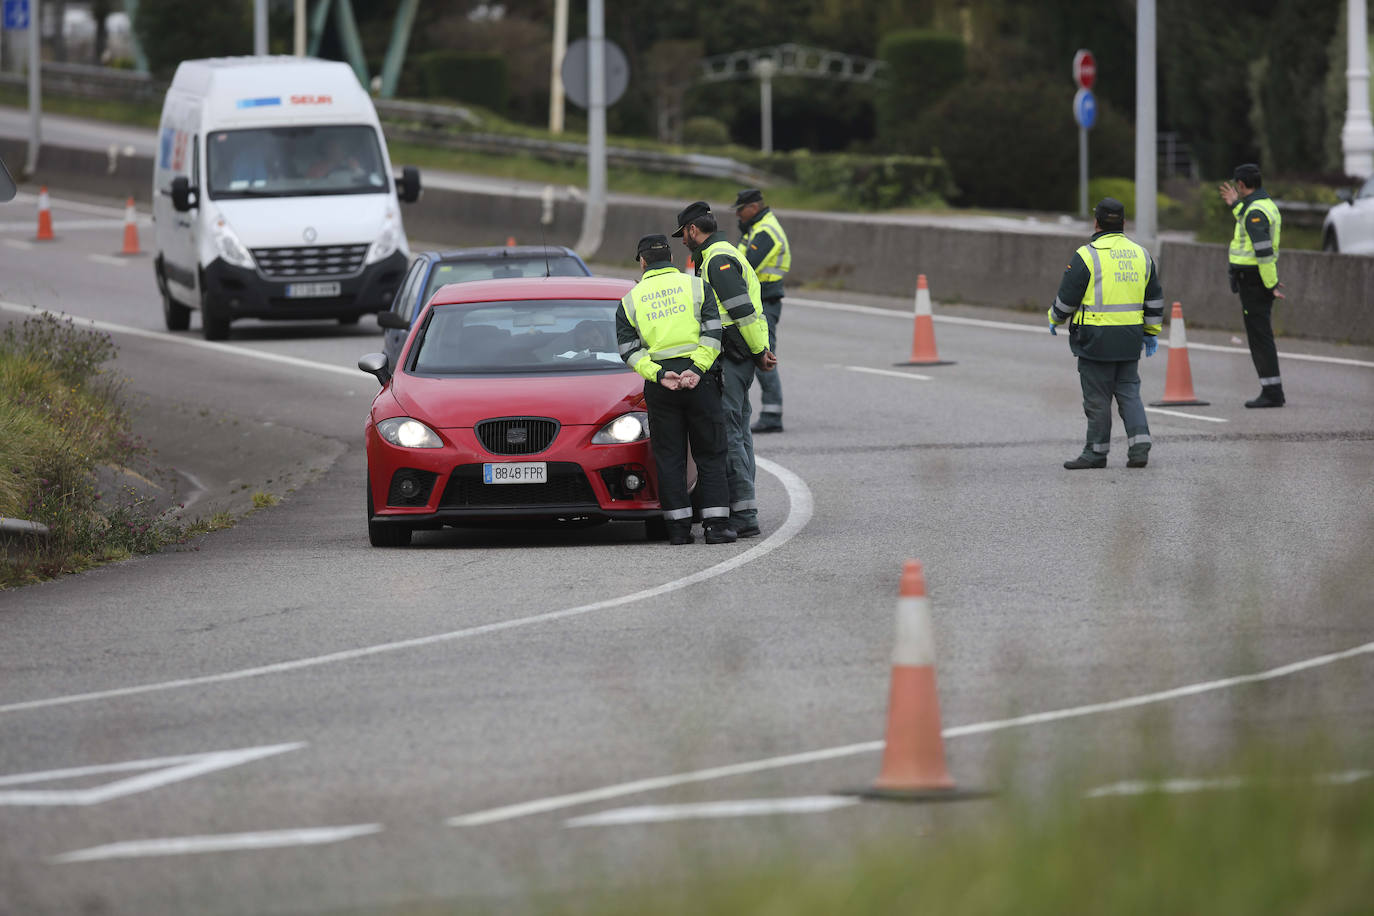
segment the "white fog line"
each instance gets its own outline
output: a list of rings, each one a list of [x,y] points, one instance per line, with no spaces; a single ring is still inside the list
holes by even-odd
[[[8,247],[25,251],[32,250],[34,246],[32,242],[17,239],[5,238],[2,243]]]
[[[50,194],[49,199],[50,204],[54,209],[69,210],[86,214],[107,216],[112,219],[118,218],[122,220],[125,210],[124,205],[106,205],[94,204],[55,197]],[[19,204],[30,203],[36,207],[39,199],[38,195],[26,192],[19,192],[12,201]]]
[[[858,797],[823,795],[789,798],[737,800],[690,804],[642,806],[616,809],[564,821],[564,827],[614,826],[692,820],[825,812],[854,805],[859,802]]]
[[[1206,791],[1233,790],[1258,785],[1255,781],[1234,776],[1208,779],[1180,778],[1157,781],[1125,781],[1099,787],[1088,791],[1084,797],[1097,798],[1116,796],[1134,796],[1153,793],[1182,794]],[[1346,785],[1369,779],[1374,773],[1367,770],[1348,771],[1315,775],[1311,780],[1313,784],[1337,786]]]
[[[928,381],[933,379],[932,377],[915,373],[856,366],[844,365],[836,367],[849,371],[914,380]]]
[[[914,312],[910,311],[789,297],[784,300],[786,304],[819,309],[877,316],[912,321]],[[970,318],[937,314],[933,316],[933,321],[952,324],[1048,335],[1047,324],[1034,324]],[[1279,351],[1279,358],[1367,368],[1374,368],[1374,361]],[[1248,348],[1232,346],[1204,344],[1190,341],[1187,348],[1192,349],[1249,355]],[[1160,346],[1169,346],[1167,339],[1159,339]]]
[[[1222,423],[1228,422],[1227,419],[1194,414],[1172,410],[1146,406],[1144,409],[1148,412],[1189,419],[1201,420],[1209,422]]]
[[[459,827],[484,825],[649,791],[880,751],[884,748],[885,740],[876,740],[644,779],[488,809],[450,818],[448,824]],[[1374,653],[1374,641],[1347,650],[1303,660],[1261,672],[1182,686],[1168,690],[1099,703],[949,728],[941,732],[945,738],[987,733],[1017,727],[1035,725],[1149,705],[1241,685],[1273,680],[1361,655]]]
[[[627,595],[556,611],[481,625],[448,632],[215,674],[0,705],[0,714],[229,682],[294,671],[404,650],[415,649],[583,616],[595,612],[635,604],[718,577],[766,556],[795,537],[809,521],[813,512],[813,498],[805,482],[791,471],[760,456],[756,461],[758,467],[778,479],[787,491],[789,503],[788,514],[781,527],[753,547],[701,571]]]
[[[0,310],[21,314],[31,315],[46,312],[60,319],[72,319],[75,324],[113,333],[247,358],[344,375],[355,381],[359,380],[363,373],[355,367],[345,367],[259,350],[210,341],[163,331],[153,331],[87,318],[58,311],[4,301],[0,301]]]
[[[98,254],[88,254],[87,258],[92,261],[109,266],[120,268],[124,268],[128,266],[130,262],[130,258],[123,258],[114,255]]]
[[[101,229],[116,232],[122,229],[125,220],[121,219],[54,220],[54,233],[59,235],[63,232],[69,230],[73,231]],[[31,233],[36,231],[36,221],[0,223],[0,233]],[[143,228],[152,226],[151,220],[136,220],[136,224]]]
[[[359,824],[345,826],[295,829],[228,834],[158,838],[118,842],[65,853],[48,859],[53,865],[106,860],[284,848],[335,843],[380,832],[383,828],[381,824]]]

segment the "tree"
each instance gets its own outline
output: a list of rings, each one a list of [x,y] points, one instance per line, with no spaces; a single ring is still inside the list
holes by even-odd
[[[212,3],[198,4],[192,12],[182,0],[140,0],[134,28],[148,59],[150,69],[156,76],[169,77],[181,60],[252,53],[253,41],[250,0],[222,0]]]

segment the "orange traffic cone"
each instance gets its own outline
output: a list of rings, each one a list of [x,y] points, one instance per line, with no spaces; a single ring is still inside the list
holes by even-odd
[[[1195,397],[1187,349],[1186,332],[1180,302],[1174,302],[1170,322],[1169,349],[1164,398],[1159,401],[1151,402],[1151,406],[1205,406],[1210,404]]]
[[[50,202],[47,186],[40,186],[37,232],[34,240],[41,241],[48,241],[55,240],[52,221]]]
[[[926,276],[920,273],[917,284],[912,350],[910,360],[896,365],[915,365],[926,366],[947,365],[954,363],[939,359],[935,339],[931,303]]]
[[[516,240],[514,236],[508,236],[506,243],[506,247],[516,247]]]
[[[135,256],[141,254],[136,220],[134,197],[130,196],[127,200],[123,236],[123,245],[120,254],[126,256]]]

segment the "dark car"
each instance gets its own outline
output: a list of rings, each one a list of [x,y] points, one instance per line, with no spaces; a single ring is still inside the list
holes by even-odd
[[[382,313],[378,318],[384,329],[384,351],[391,365],[395,366],[411,325],[433,294],[444,284],[482,280],[525,277],[591,276],[591,271],[575,252],[563,246],[506,246],[420,252],[415,258],[387,313]]]

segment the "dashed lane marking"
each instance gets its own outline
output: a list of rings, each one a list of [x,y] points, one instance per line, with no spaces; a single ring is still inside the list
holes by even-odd
[[[76,220],[56,219],[54,223],[54,231],[58,233],[69,231],[102,229],[101,230],[119,231],[124,225],[124,219],[98,219]],[[35,231],[35,223],[32,221],[0,223],[0,233],[31,233]],[[135,221],[140,228],[152,227],[152,220],[144,218]]]
[[[18,239],[6,238],[1,240],[5,246],[20,250],[27,251],[32,250],[34,246],[32,242]]]
[[[616,826],[689,820],[825,812],[854,805],[860,801],[857,797],[825,795],[788,798],[736,800],[690,804],[641,806],[615,809],[564,821],[566,827]]]
[[[1229,421],[1227,419],[1194,414],[1178,411],[1147,406],[1143,409],[1148,412],[1177,417],[1219,423],[1224,423]]]
[[[1180,778],[1157,781],[1125,781],[1089,790],[1086,794],[1086,798],[1099,798],[1115,796],[1132,796],[1155,793],[1170,794],[1182,794],[1206,791],[1233,790],[1255,785],[1255,781],[1237,777],[1223,777],[1211,779]],[[1348,785],[1372,778],[1374,772],[1366,770],[1352,770],[1342,772],[1319,774],[1311,778],[1314,784],[1333,786]]]
[[[126,267],[131,261],[127,258],[123,258],[114,255],[96,254],[88,254],[87,258],[92,261],[103,264],[120,268]]]
[[[380,832],[383,828],[381,824],[358,824],[343,826],[293,829],[230,834],[160,838],[118,842],[65,853],[48,859],[52,864],[67,864],[115,859],[140,858],[231,851],[260,850],[335,843]]]
[[[933,377],[914,373],[846,365],[834,366],[848,371],[915,380],[926,381],[933,380]]]

